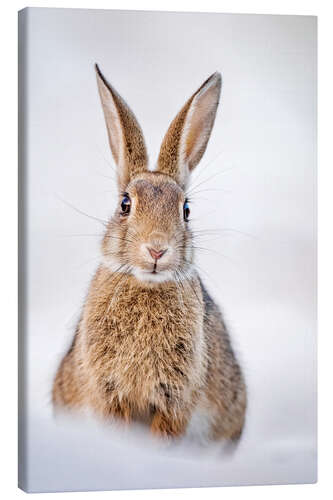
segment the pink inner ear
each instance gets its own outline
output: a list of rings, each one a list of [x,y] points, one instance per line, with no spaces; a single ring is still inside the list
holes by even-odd
[[[196,156],[200,153],[202,146],[203,141],[201,140],[202,136],[202,132],[205,127],[205,121],[201,118],[194,119],[194,123],[191,126],[188,132],[186,137],[185,150],[185,159],[189,165],[190,171],[196,164],[192,165],[193,162],[191,161],[192,157],[195,161]]]
[[[221,84],[221,77],[219,73],[214,73],[197,91],[186,103],[171,124],[163,140],[159,156],[157,170],[171,176],[183,187],[186,185],[189,173],[198,163],[201,159],[205,151],[214,122],[220,94]]]
[[[97,81],[106,123],[111,151],[117,166],[118,181],[120,189],[124,189],[132,177],[139,173],[147,170],[148,158],[146,150],[145,143],[141,129],[134,114],[126,103],[116,91],[105,79],[98,67],[96,67]]]
[[[201,159],[205,151],[210,135],[214,123],[217,106],[218,105],[219,91],[216,86],[212,86],[206,90],[208,91],[202,91],[199,95],[194,98],[185,123],[184,134],[186,134],[185,141],[184,159],[188,164],[190,171],[194,168]]]

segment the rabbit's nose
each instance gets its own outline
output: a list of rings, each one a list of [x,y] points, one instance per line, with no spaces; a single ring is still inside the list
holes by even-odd
[[[148,248],[150,254],[154,260],[158,260],[159,259],[164,255],[167,250],[168,249],[160,250],[156,250],[152,248]]]

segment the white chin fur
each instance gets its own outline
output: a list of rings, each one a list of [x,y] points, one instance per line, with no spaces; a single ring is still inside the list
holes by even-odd
[[[133,275],[137,280],[142,282],[149,283],[160,283],[168,281],[175,281],[174,273],[168,270],[160,271],[153,273],[145,271],[139,268],[131,268],[131,270],[126,270],[126,267],[119,271],[120,263],[113,259],[109,257],[107,258],[103,256],[102,261],[103,265],[108,269],[113,272],[119,272]],[[189,268],[187,271],[187,278],[193,274],[193,268]]]
[[[136,279],[143,282],[160,283],[162,282],[174,280],[173,272],[169,271],[163,271],[155,273],[148,272],[137,268],[132,269],[132,275],[134,275]]]

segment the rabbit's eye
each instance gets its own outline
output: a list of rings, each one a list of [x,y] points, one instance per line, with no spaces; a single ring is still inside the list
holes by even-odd
[[[186,199],[183,207],[184,220],[187,222],[189,218],[190,212],[189,203]]]
[[[127,215],[130,213],[131,201],[128,195],[126,194],[125,193],[121,202],[121,207],[122,213],[123,215]]]

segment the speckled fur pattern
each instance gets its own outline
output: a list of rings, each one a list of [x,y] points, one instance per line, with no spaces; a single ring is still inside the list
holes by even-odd
[[[187,103],[170,127],[163,142],[157,170],[152,172],[146,167],[148,162],[143,137],[134,115],[97,68],[97,78],[112,151],[118,165],[119,205],[125,193],[131,201],[131,211],[125,216],[118,207],[108,225],[102,243],[102,261],[91,283],[71,347],[60,364],[53,385],[53,406],[74,409],[88,408],[104,418],[115,418],[127,422],[138,420],[146,422],[155,435],[169,437],[183,436],[199,420],[198,415],[206,415],[205,430],[209,439],[239,439],[243,428],[246,408],[246,387],[219,309],[206,290],[195,269],[192,233],[188,222],[184,220],[183,208],[186,197],[185,188],[189,174],[204,153],[214,121],[220,93],[221,79],[215,74],[203,84]],[[151,247],[165,250],[163,257],[155,261],[148,252]]]

